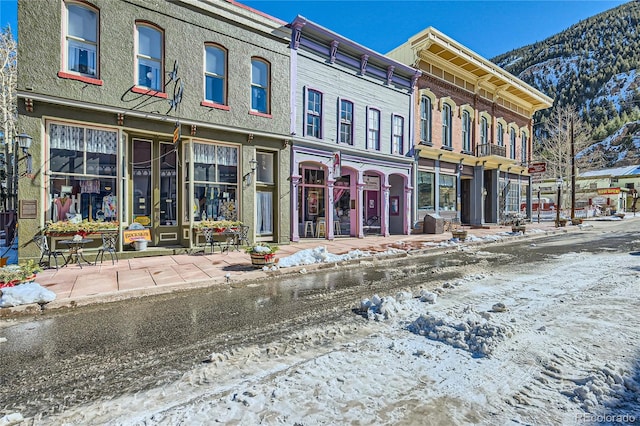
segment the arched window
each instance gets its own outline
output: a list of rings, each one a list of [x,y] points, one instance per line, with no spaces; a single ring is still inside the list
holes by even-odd
[[[445,102],[442,107],[442,145],[448,147],[452,147],[452,127],[451,129],[452,119],[451,106]]]
[[[270,113],[270,64],[263,60],[258,58],[253,58],[252,61],[251,90],[251,110],[259,113],[268,114]]]
[[[497,128],[497,145],[500,146],[504,146],[504,129],[502,124],[500,123],[498,123]]]
[[[431,99],[427,96],[423,95],[421,98],[420,107],[420,142],[424,144],[431,145],[432,143],[431,137],[432,129],[432,118],[431,114],[432,108]]]
[[[462,146],[463,151],[469,152],[471,149],[471,120],[470,115],[468,111],[463,111],[462,118]]]
[[[66,50],[66,62],[65,60],[66,71],[76,72],[82,75],[94,78],[98,78],[98,73],[97,64],[99,63],[98,24],[98,10],[73,2],[66,2],[66,32],[65,36]]]
[[[488,123],[487,118],[483,116],[482,118],[481,116],[480,127],[480,143],[482,144],[486,144],[489,142],[488,139]]]
[[[527,133],[523,131],[521,135],[521,161],[522,163],[526,163],[527,161],[528,141]]]
[[[516,131],[513,127],[510,130],[510,158],[515,160],[516,156]]]
[[[225,49],[215,45],[205,45],[205,66],[204,75],[205,85],[204,83],[205,91],[204,98],[207,101],[222,105],[227,105],[226,94],[226,76],[227,72],[226,61],[227,53]]]
[[[137,49],[136,54],[136,68],[137,72],[136,83],[137,86],[146,88],[161,92],[164,90],[164,82],[163,63],[164,59],[163,50],[163,32],[156,28],[144,23],[137,23],[136,26],[137,41],[136,45]]]

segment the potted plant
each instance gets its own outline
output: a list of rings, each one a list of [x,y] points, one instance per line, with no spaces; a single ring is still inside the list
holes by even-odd
[[[214,232],[222,232],[226,229],[236,229],[243,224],[241,221],[221,220],[204,220],[194,224],[194,229],[200,230],[202,229],[209,228],[214,229]]]
[[[454,228],[456,229],[452,229],[451,234],[452,232],[452,237],[457,239],[460,241],[464,241],[467,237],[467,230],[460,228]]]
[[[85,220],[81,222],[77,223],[69,221],[60,221],[56,222],[48,221],[45,225],[44,232],[49,235],[58,236],[80,235],[85,236],[92,233],[99,233],[103,231],[113,231],[118,229],[119,222],[90,221]]]
[[[526,229],[525,219],[520,213],[512,215],[512,221],[511,219],[512,231],[514,233],[521,232],[525,235]]]
[[[38,263],[32,260],[31,260],[19,265],[15,264],[6,266],[0,268],[0,288],[9,287],[33,281],[36,277],[36,274],[42,270]]]
[[[275,254],[279,246],[267,244],[269,243],[260,242],[252,245],[246,248],[246,252],[251,256],[252,265],[262,268],[264,266],[273,266],[276,262]]]

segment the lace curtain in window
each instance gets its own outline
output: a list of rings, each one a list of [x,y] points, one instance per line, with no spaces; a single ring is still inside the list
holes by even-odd
[[[195,143],[193,147],[193,159],[194,163],[215,164],[216,157],[215,156],[215,145]]]
[[[49,136],[51,148],[56,149],[60,149],[74,151],[84,151],[84,128],[57,124],[50,124]]]
[[[232,147],[218,146],[218,159],[217,164],[227,166],[237,166],[237,149]]]
[[[115,155],[117,154],[117,133],[115,132],[92,129],[87,129],[86,136],[87,152]]]

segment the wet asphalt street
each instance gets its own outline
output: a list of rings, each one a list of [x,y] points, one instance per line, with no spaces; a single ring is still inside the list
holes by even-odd
[[[335,321],[356,315],[353,311],[361,299],[376,294],[393,294],[399,289],[435,288],[440,282],[483,270],[508,270],[509,265],[531,263],[533,268],[541,267],[546,259],[568,252],[616,251],[630,254],[630,261],[640,268],[640,229],[630,229],[624,221],[616,222],[595,222],[595,226],[582,231],[540,238],[525,238],[505,243],[489,244],[437,254],[404,257],[368,263],[360,267],[349,267],[234,286],[221,286],[84,307],[66,311],[46,312],[38,317],[4,321],[0,325],[0,336],[7,339],[0,347],[0,416],[18,411],[25,417],[46,416],[77,404],[142,390],[175,380],[184,372],[207,360],[210,354],[258,343],[266,343],[308,326]],[[477,256],[480,251],[492,255]]]

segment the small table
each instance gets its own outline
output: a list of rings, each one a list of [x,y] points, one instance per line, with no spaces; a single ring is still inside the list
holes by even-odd
[[[83,256],[83,249],[86,244],[94,241],[93,239],[87,238],[83,238],[81,239],[76,239],[60,240],[59,243],[64,244],[68,246],[68,256],[66,261],[63,267],[70,263],[74,258],[79,267],[82,268],[81,260],[85,262],[90,265],[93,265]]]

